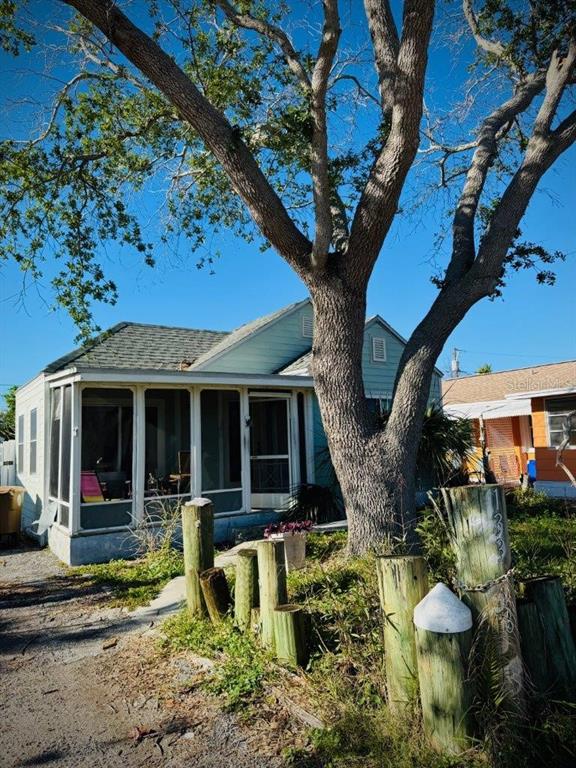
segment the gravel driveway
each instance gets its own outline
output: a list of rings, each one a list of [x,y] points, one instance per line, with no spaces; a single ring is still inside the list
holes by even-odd
[[[249,728],[219,709],[218,703],[203,694],[194,683],[203,673],[197,662],[184,656],[164,656],[142,626],[135,628],[125,611],[107,608],[108,592],[63,568],[48,550],[0,550],[0,654],[2,726],[0,730],[0,767],[32,766],[122,768],[166,766],[172,768],[281,768],[282,729],[267,722],[251,721]]]

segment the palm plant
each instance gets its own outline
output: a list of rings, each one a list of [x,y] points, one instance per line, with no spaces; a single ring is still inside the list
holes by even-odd
[[[472,426],[470,421],[466,419],[456,419],[448,417],[439,404],[433,404],[427,408],[418,452],[417,469],[419,477],[431,481],[434,486],[462,485],[468,483],[467,462],[474,456],[474,446]]]

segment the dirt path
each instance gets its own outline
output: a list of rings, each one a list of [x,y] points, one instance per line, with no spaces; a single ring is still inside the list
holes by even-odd
[[[279,758],[281,730],[266,722],[252,721],[249,728],[230,715],[221,712],[217,704],[194,686],[201,669],[185,657],[163,657],[153,639],[131,626],[122,610],[105,608],[109,596],[80,577],[70,575],[47,550],[1,551],[0,556],[0,710],[3,716],[0,731],[0,767],[32,766],[126,768],[165,766],[172,768],[281,768],[283,761]]]

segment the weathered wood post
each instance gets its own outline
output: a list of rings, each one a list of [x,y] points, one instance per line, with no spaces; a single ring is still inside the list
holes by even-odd
[[[274,640],[273,611],[278,605],[287,603],[286,573],[284,543],[280,540],[263,540],[257,542],[257,553],[259,588],[260,604],[260,629],[262,642],[266,647],[273,648]]]
[[[546,657],[546,672],[548,676],[548,691],[552,696],[576,703],[576,646],[572,637],[568,612],[566,606],[564,591],[559,577],[540,577],[524,581],[524,597],[534,604],[541,621],[544,642],[542,652]]]
[[[417,663],[424,730],[432,745],[441,752],[457,754],[470,747],[473,734],[471,712],[473,691],[468,672],[468,663],[472,640],[472,615],[470,609],[462,602],[445,585],[438,583],[414,609],[414,622],[416,630]]]
[[[257,549],[241,549],[238,553],[236,559],[236,577],[234,595],[235,608],[234,613],[236,625],[243,631],[247,630],[250,626],[252,609],[259,605]]]
[[[294,666],[306,666],[309,658],[309,617],[299,605],[285,604],[276,606],[273,613],[274,639],[276,656],[279,661]]]
[[[442,489],[456,556],[456,567],[462,598],[471,609],[477,627],[479,659],[488,661],[487,649],[495,647],[500,663],[501,708],[509,714],[522,716],[525,711],[525,692],[514,586],[511,568],[511,558],[504,491],[499,485],[471,485]]]
[[[381,608],[384,614],[384,642],[386,679],[388,703],[393,708],[415,701],[418,686],[416,664],[415,633],[413,619],[414,608],[424,597],[428,591],[428,580],[425,559],[419,556],[381,556],[376,559]]]
[[[548,669],[548,651],[545,644],[544,630],[541,618],[535,603],[525,599],[519,599],[517,603],[517,613],[522,655],[527,676],[527,691],[544,696],[549,686],[550,677]]]
[[[215,624],[221,621],[228,611],[231,604],[230,594],[224,570],[220,568],[211,567],[200,574],[200,584],[203,596],[210,619]]]
[[[201,572],[214,566],[214,556],[213,533],[214,527],[212,502],[205,498],[196,498],[182,506],[182,526],[184,563],[187,605],[190,612],[196,616],[203,616],[206,612],[201,590],[199,576]]]

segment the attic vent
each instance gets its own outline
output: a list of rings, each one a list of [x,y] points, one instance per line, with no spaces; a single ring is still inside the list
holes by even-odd
[[[386,345],[384,337],[372,337],[372,358],[374,362],[386,362]]]
[[[313,317],[309,315],[303,315],[302,320],[302,336],[306,338],[313,338]]]

